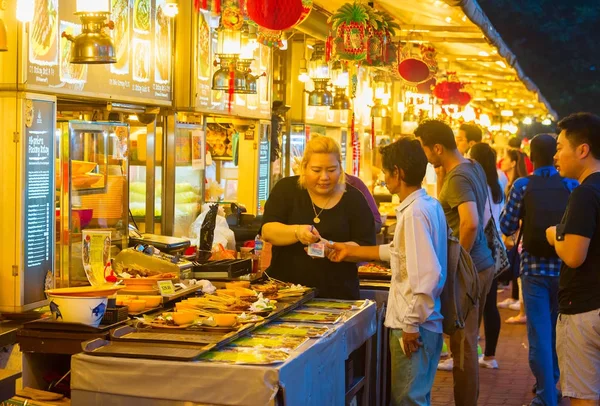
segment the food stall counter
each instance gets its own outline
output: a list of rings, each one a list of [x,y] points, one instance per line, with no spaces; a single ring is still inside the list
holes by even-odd
[[[145,359],[102,357],[80,354],[73,357],[71,365],[72,373],[72,405],[107,405],[116,406],[142,403],[149,406],[178,405],[193,403],[227,405],[273,405],[280,401],[286,405],[334,405],[345,404],[347,400],[345,372],[345,361],[352,352],[370,340],[376,330],[376,303],[369,302],[362,309],[349,312],[343,322],[330,326],[332,331],[320,338],[312,338],[291,353],[289,358],[282,364],[258,366],[204,362],[182,362]]]

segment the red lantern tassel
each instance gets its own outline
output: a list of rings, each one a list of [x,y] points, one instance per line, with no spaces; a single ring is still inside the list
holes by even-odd
[[[235,84],[234,77],[234,66],[230,66],[229,75],[228,97],[228,112],[231,112],[232,106],[234,99],[234,88]]]
[[[332,54],[332,45],[333,39],[331,34],[327,37],[325,47],[326,58],[326,62],[329,62],[331,58]]]
[[[372,117],[371,124],[371,142],[372,150],[375,151],[376,146],[375,127],[375,121],[374,117]]]
[[[358,176],[359,169],[358,162],[357,138],[355,130],[355,114],[353,111],[352,115],[351,126],[352,152],[353,162],[353,174],[354,176]]]
[[[215,12],[216,14],[220,14],[221,12],[221,0],[215,0]]]
[[[208,8],[208,0],[195,0],[195,6],[197,11],[199,11],[199,9],[202,9],[207,10]]]

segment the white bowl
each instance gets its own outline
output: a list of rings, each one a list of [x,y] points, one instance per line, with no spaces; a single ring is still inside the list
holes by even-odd
[[[81,323],[95,327],[98,327],[105,313],[108,299],[107,297],[81,297],[63,296],[47,295],[50,299],[50,308],[53,316],[53,320],[58,321],[77,323]]]

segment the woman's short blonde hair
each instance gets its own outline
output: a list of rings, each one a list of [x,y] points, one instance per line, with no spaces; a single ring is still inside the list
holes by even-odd
[[[338,181],[339,185],[345,183],[345,174],[343,166],[342,168],[341,155],[341,149],[339,144],[332,138],[324,136],[313,136],[307,143],[299,168],[299,184],[302,188],[306,188],[306,180],[305,175],[308,163],[312,155],[320,153],[327,154],[333,154],[340,165],[340,177]]]

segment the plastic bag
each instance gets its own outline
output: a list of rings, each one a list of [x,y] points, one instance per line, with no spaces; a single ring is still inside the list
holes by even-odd
[[[235,236],[232,230],[229,229],[229,226],[225,218],[225,214],[222,206],[219,206],[216,218],[216,222],[214,230],[213,247],[218,244],[220,244],[228,250],[236,250]],[[209,209],[209,204],[203,204],[201,213],[192,224],[189,231],[189,236],[192,241],[195,242],[199,241],[201,227]]]

